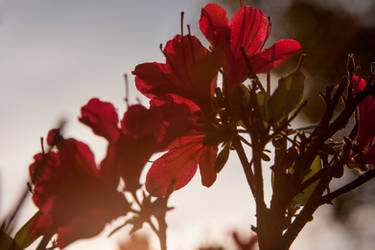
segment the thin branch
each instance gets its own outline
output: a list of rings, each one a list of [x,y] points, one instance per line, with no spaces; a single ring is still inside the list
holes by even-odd
[[[52,235],[47,235],[43,236],[43,237],[41,241],[37,247],[36,250],[45,250],[52,237]]]
[[[375,177],[375,169],[372,169],[361,175],[357,178],[351,182],[329,194],[326,195],[322,197],[321,204],[330,203],[332,202],[332,200],[356,188],[370,180]]]
[[[254,194],[253,181],[253,174],[247,157],[243,147],[241,143],[240,138],[237,136],[236,135],[233,139],[233,144],[232,144],[236,151],[241,162],[241,164],[245,173],[246,178],[249,186],[253,194]]]
[[[240,50],[243,56],[247,67],[249,71],[249,78],[253,79],[256,85],[260,88],[263,93],[267,93],[263,86],[262,85],[258,77],[254,71],[251,65],[249,58],[247,56],[245,51],[243,47],[241,47]]]
[[[302,192],[309,186],[321,178],[326,171],[326,169],[321,169],[315,174],[302,183],[301,183],[299,188],[297,189],[296,190],[296,194]]]

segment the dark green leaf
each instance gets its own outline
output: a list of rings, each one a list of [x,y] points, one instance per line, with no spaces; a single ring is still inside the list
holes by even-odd
[[[222,150],[218,155],[215,161],[214,166],[215,172],[217,172],[217,173],[221,171],[228,159],[230,150],[230,145],[228,144],[226,144],[224,148]]]
[[[250,101],[249,93],[247,87],[243,84],[237,84],[231,93],[229,101],[231,109],[231,116],[232,114],[234,120],[237,121],[241,120],[242,117],[241,114],[249,105],[249,99]]]
[[[304,82],[305,76],[299,71],[297,71],[279,80],[279,85],[270,98],[268,104],[269,119],[273,121],[278,121],[288,116],[289,113],[293,110],[301,103],[303,99],[304,89]]]
[[[269,95],[265,93],[260,92],[258,93],[257,94],[257,100],[259,108],[259,110],[261,114],[264,121],[269,121],[269,119],[268,106],[270,97]]]
[[[298,194],[294,197],[292,202],[293,206],[300,206],[305,204],[311,196],[313,192],[318,184],[319,180],[318,180],[313,183],[303,190],[303,192]],[[321,170],[322,168],[321,160],[319,156],[317,156],[314,160],[310,168],[310,170],[305,176],[303,180],[304,181],[305,181]]]
[[[14,240],[18,248],[19,249],[23,249],[27,247],[33,243],[38,237],[30,238],[29,235],[29,231],[31,227],[31,226],[37,217],[38,218],[41,214],[40,210],[36,213],[35,213],[33,217],[28,220],[16,234]]]

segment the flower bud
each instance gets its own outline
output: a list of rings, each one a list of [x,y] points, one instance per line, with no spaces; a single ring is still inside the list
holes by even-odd
[[[353,53],[349,53],[351,54],[348,54],[346,68],[347,72],[353,73],[353,71],[354,73],[356,68],[355,65],[354,55]]]

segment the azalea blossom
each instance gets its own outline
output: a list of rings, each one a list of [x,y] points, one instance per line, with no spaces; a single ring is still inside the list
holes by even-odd
[[[186,131],[168,147],[168,152],[154,162],[146,177],[146,189],[155,196],[166,192],[171,184],[174,183],[173,189],[176,190],[186,185],[191,179],[195,175],[198,165],[202,176],[202,184],[206,186],[211,186],[216,179],[216,173],[214,170],[214,163],[217,151],[217,145],[208,145],[204,142],[205,134],[203,130],[205,124],[210,123],[215,115],[212,109],[212,100],[216,83],[219,66],[215,55],[202,46],[199,40],[190,34],[185,36],[177,35],[172,40],[168,41],[164,49],[164,53],[166,58],[166,63],[144,63],[136,66],[133,72],[136,76],[135,80],[137,89],[146,96],[152,99],[152,102],[161,96],[168,94],[172,94],[181,98],[193,111],[194,109],[192,120],[196,121],[192,130]]]
[[[152,98],[168,94],[174,94],[183,97],[192,101],[207,113],[211,112],[211,99],[213,95],[219,67],[215,55],[206,49],[195,36],[189,35],[182,36],[177,34],[173,39],[168,41],[165,46],[163,52],[166,58],[166,63],[160,63],[156,62],[148,63],[144,63],[137,65],[132,73],[136,76],[135,81],[137,89],[148,98]]]
[[[229,24],[225,9],[216,4],[212,3],[206,5],[202,10],[199,23],[200,29],[212,46],[215,53],[219,54],[221,59],[224,73],[224,80],[227,81],[229,88],[233,88],[237,84],[243,82],[248,76],[249,69],[241,52],[241,47],[244,50],[254,73],[266,73],[281,64],[281,63],[301,50],[301,46],[297,41],[290,39],[279,40],[273,45],[265,50],[263,48],[269,36],[271,29],[271,24],[269,20],[262,11],[249,6],[241,7],[232,17]]]
[[[177,103],[180,98],[166,95],[162,98],[153,100],[149,109],[139,104],[130,106],[124,115],[120,123],[114,106],[110,103],[101,101],[96,98],[91,99],[86,105],[81,108],[81,116],[80,121],[92,128],[95,134],[105,137],[109,142],[106,156],[101,165],[103,171],[114,184],[117,186],[120,175],[124,181],[126,190],[136,191],[140,186],[139,178],[144,167],[154,153],[162,151],[166,148],[171,141],[181,134],[191,129],[191,107],[182,102]]]
[[[100,233],[108,222],[120,216],[125,215],[129,211],[130,205],[122,194],[118,192],[114,186],[108,184],[106,178],[97,167],[94,160],[94,156],[89,147],[85,144],[74,139],[65,139],[58,135],[57,130],[51,130],[48,136],[47,141],[51,146],[56,145],[57,151],[44,152],[34,155],[35,162],[29,166],[31,179],[34,186],[33,197],[33,201],[39,209],[41,213],[33,223],[30,232],[30,237],[42,235],[50,236],[57,232],[57,246],[63,248],[74,241],[79,239],[92,237]]]

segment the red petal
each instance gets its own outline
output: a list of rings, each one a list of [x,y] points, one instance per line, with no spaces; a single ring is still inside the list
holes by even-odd
[[[32,238],[36,237],[37,236],[43,235],[51,233],[54,229],[54,226],[53,221],[50,215],[48,214],[42,214],[42,215],[35,219],[35,220],[31,226],[29,233],[29,237]]]
[[[199,165],[202,183],[204,186],[209,187],[215,182],[216,178],[216,172],[214,169],[214,164],[216,159],[217,151],[217,147],[206,145],[203,150],[199,161]]]
[[[231,19],[230,25],[231,31],[231,49],[234,54],[235,58],[241,59],[242,55],[239,48],[243,47],[247,55],[252,55],[258,53],[262,48],[268,36],[269,32],[269,27],[270,25],[266,16],[261,10],[255,9],[249,6],[241,8],[235,13]]]
[[[166,134],[161,143],[166,146],[171,142],[177,138],[187,134],[191,130],[197,125],[197,118],[201,116],[201,111],[199,107],[194,103],[187,99],[177,96],[172,95],[168,95],[161,98],[151,100],[151,109],[159,111],[162,117],[163,122],[165,127]]]
[[[367,163],[372,165],[375,166],[375,145],[371,146],[363,156],[363,160]]]
[[[62,137],[61,137],[59,129],[52,129],[48,132],[47,139],[47,144],[51,146],[55,146]]]
[[[99,172],[99,171],[96,165],[94,155],[89,146],[84,143],[74,139],[70,138],[71,139],[66,139],[61,142],[58,146],[59,153],[61,161],[61,164],[63,167],[62,171],[67,171],[67,174],[72,175],[77,175],[76,178],[96,176]]]
[[[362,148],[366,147],[367,145],[372,139],[375,135],[374,127],[375,125],[375,104],[373,101],[373,97],[371,96],[367,96],[359,105],[359,118],[358,131],[356,140],[359,146]]]
[[[184,97],[191,100],[197,104],[207,112],[211,111],[211,100],[216,83],[217,72],[219,65],[217,61],[216,56],[203,47],[199,40],[195,37],[190,35],[182,36],[177,34],[173,39],[168,41],[164,49],[167,64],[151,63],[138,64],[132,73],[136,75],[135,81],[137,89],[149,98],[154,98],[169,94],[173,94]]]
[[[199,22],[199,26],[201,31],[205,36],[210,43],[215,47],[219,46],[224,47],[229,46],[230,34],[230,30],[227,17],[226,18],[226,13],[225,9],[216,4],[212,3],[206,5],[202,10]]]
[[[107,183],[115,188],[118,186],[120,176],[118,168],[116,166],[116,149],[117,143],[109,143],[107,147],[107,150],[105,158],[101,161],[100,166],[100,177]]]
[[[135,79],[136,87],[139,91],[147,97],[152,98],[169,93],[175,93],[176,89],[174,85],[175,84],[170,78],[170,70],[166,64],[164,64],[153,62],[155,63],[145,63],[137,65],[132,73],[132,74],[136,75]]]
[[[109,141],[113,141],[117,140],[119,134],[118,127],[118,117],[116,111],[114,107],[111,103],[107,102],[103,102],[96,98],[92,98],[86,105],[81,108],[81,118],[79,118],[80,121],[90,127],[93,131],[97,135],[105,137]]]
[[[133,137],[139,139],[148,137],[155,140],[155,143],[161,141],[165,134],[165,129],[163,126],[162,115],[158,110],[152,109],[148,109],[139,104],[136,105],[131,105],[125,113],[123,118],[121,122],[121,126],[124,132],[124,133],[128,134]]]
[[[177,190],[185,186],[193,177],[197,169],[198,162],[201,156],[201,152],[204,147],[202,143],[203,135],[197,136],[188,136],[182,137],[171,146],[169,151],[153,163],[146,177],[146,188],[153,196],[158,196],[166,193],[172,182],[174,182],[173,190]]]
[[[150,102],[150,105],[156,107],[160,107],[165,105],[166,104],[175,104],[188,107],[190,115],[196,114],[201,112],[201,110],[197,104],[186,98],[179,96],[171,94],[170,94],[162,96],[158,96],[157,98],[153,98]]]
[[[359,91],[363,91],[366,86],[367,85],[365,80],[364,79],[359,77],[360,76],[353,76],[352,78],[353,84],[353,88],[354,94],[357,94]]]
[[[211,100],[216,83],[216,78],[219,65],[217,60],[214,54],[209,53],[207,49],[203,47],[198,38],[190,35],[185,36],[177,35],[171,40],[167,42],[164,50],[166,54],[167,62],[173,76],[172,80],[177,90],[176,92],[169,92],[189,99],[193,101],[206,111],[211,111]]]
[[[157,152],[159,150],[158,146],[155,141],[147,139],[136,139],[128,135],[124,135],[126,136],[121,136],[116,146],[116,158],[117,164],[119,168],[120,173],[125,183],[126,189],[134,191],[138,189],[140,185],[139,182],[139,178],[144,167],[153,153]]]
[[[364,147],[374,138],[375,138],[375,105],[374,97],[372,96],[367,96],[359,105],[359,124],[357,137],[356,139],[359,146]]]
[[[370,96],[365,97],[363,101],[359,104],[358,108],[359,112],[359,118],[358,131],[356,140],[358,144],[361,148],[365,148],[375,137],[375,129],[374,131],[375,123],[375,105],[374,96],[370,95]],[[353,76],[353,90],[354,94],[358,93],[359,91],[363,91],[366,86],[366,81],[358,76]],[[373,146],[371,152],[374,151]],[[370,156],[365,156],[368,157]]]
[[[277,42],[272,46],[264,51],[249,58],[253,69],[255,73],[264,73],[268,72],[279,65],[287,59],[297,53],[301,50],[301,45],[297,41],[290,39],[285,39]]]

